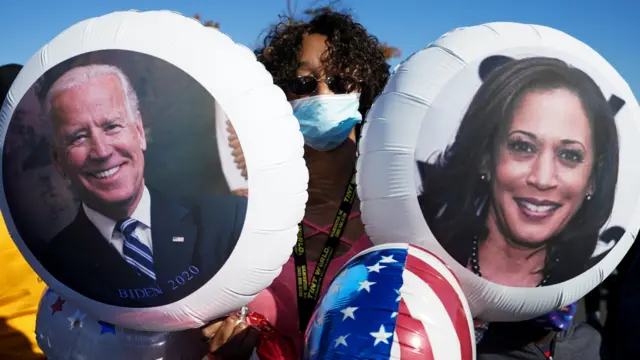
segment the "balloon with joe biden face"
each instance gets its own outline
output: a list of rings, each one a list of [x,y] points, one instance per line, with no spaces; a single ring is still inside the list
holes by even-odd
[[[494,23],[452,30],[422,51],[417,52],[398,67],[382,95],[369,113],[363,135],[358,173],[363,217],[374,244],[403,238],[443,257],[460,278],[475,316],[491,321],[507,321],[531,318],[557,308],[578,300],[612,272],[631,245],[638,229],[640,173],[634,170],[638,145],[640,110],[628,85],[603,58],[586,45],[564,33],[546,27],[512,23]]]
[[[2,208],[12,237],[29,263],[51,288],[103,320],[132,329],[159,331],[196,327],[244,306],[275,277],[289,255],[295,239],[295,229],[303,211],[307,172],[301,159],[302,140],[287,101],[249,50],[237,45],[219,31],[203,27],[199,22],[172,12],[129,12],[119,12],[76,24],[42,48],[22,70],[11,89],[0,118],[2,146],[3,185]],[[250,199],[232,194],[223,174],[216,137],[216,118],[223,115],[233,119],[233,126],[244,150],[248,176],[255,190]],[[218,51],[203,53],[184,44],[180,37],[209,44]],[[272,127],[258,131],[250,122],[267,116]],[[259,142],[279,139],[276,146],[261,146]],[[273,176],[290,178],[293,183],[277,181]],[[259,219],[247,210],[262,211]],[[252,170],[253,163],[269,171]],[[118,33],[115,43],[106,35]],[[256,156],[258,147],[269,149]]]

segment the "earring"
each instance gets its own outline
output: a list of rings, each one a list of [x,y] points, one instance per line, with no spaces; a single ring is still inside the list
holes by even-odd
[[[480,179],[483,181],[487,181],[489,180],[489,176],[483,173],[484,174],[480,174]]]
[[[586,194],[586,197],[585,197],[587,201],[591,200],[592,196],[592,194]]]

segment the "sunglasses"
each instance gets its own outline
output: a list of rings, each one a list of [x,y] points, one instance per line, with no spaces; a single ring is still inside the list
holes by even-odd
[[[346,94],[355,91],[360,81],[353,77],[348,75],[342,75],[326,77],[326,80],[320,80],[310,74],[306,76],[301,76],[290,79],[287,84],[287,87],[290,92],[296,95],[301,96],[311,95],[316,92],[320,82],[325,82],[331,91],[336,94]]]

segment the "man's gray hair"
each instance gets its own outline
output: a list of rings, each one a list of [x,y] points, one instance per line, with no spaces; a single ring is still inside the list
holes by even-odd
[[[48,124],[50,124],[51,100],[62,92],[86,83],[94,79],[107,75],[114,75],[119,79],[123,90],[127,112],[129,119],[132,123],[136,122],[139,109],[139,101],[136,93],[127,76],[118,67],[111,65],[96,64],[72,68],[66,72],[55,81],[47,93],[44,102],[44,114]]]

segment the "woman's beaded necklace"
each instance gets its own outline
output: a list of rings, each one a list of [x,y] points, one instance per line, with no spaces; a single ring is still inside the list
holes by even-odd
[[[478,240],[477,236],[474,236],[472,244],[472,253],[470,259],[472,271],[476,276],[482,277],[482,274],[480,270],[479,259],[479,251]],[[475,328],[475,332],[476,344],[480,343],[485,333],[488,329],[488,323],[485,323]],[[540,287],[545,285],[548,281],[551,275],[550,273],[545,275],[541,281],[536,287]],[[560,259],[556,258],[555,262],[558,262]]]

